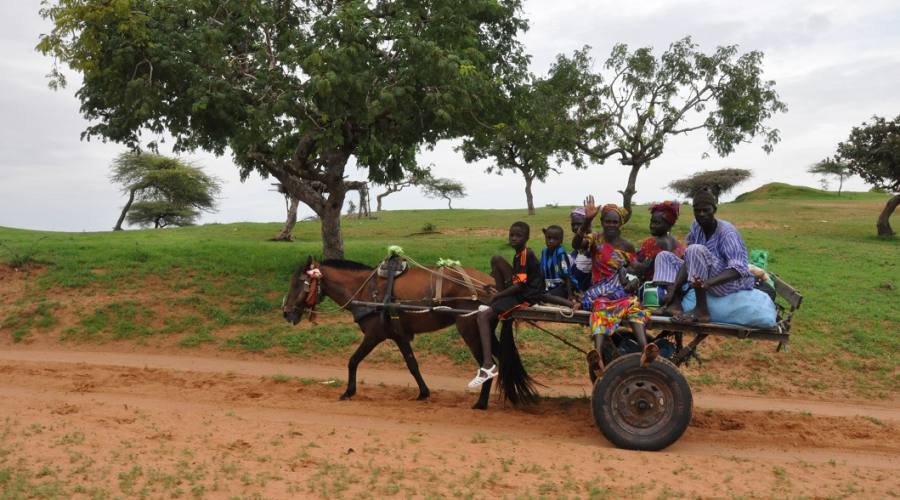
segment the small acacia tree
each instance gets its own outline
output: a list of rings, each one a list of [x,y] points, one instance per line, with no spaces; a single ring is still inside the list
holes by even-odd
[[[426,184],[420,185],[425,195],[431,198],[442,198],[448,200],[448,209],[452,209],[452,199],[465,197],[466,193],[465,186],[460,182],[452,179],[444,178],[432,178]]]
[[[834,160],[846,164],[851,173],[859,175],[866,182],[875,187],[896,194],[888,200],[878,219],[876,226],[878,236],[888,238],[895,234],[890,225],[890,217],[900,203],[900,115],[891,120],[874,116],[871,123],[865,123],[853,128],[847,140],[838,144],[837,151]]]
[[[573,90],[581,81],[569,71],[568,61],[560,60],[554,67],[547,78],[538,78],[531,74],[523,75],[517,80],[512,80],[507,84],[496,116],[491,118],[496,122],[492,128],[476,128],[459,148],[468,163],[488,158],[494,162],[486,172],[501,174],[505,171],[518,172],[524,178],[527,209],[530,216],[535,214],[532,186],[534,181],[545,182],[551,172],[560,173],[551,163],[551,157],[571,148],[571,138],[574,131],[573,124],[568,115],[569,108],[575,104],[573,100],[579,93]]]
[[[383,184],[385,190],[376,196],[376,211],[383,211],[383,199],[390,195],[401,191],[409,187],[421,186],[434,179],[428,168],[411,167],[401,179],[391,180]]]
[[[229,149],[244,178],[254,171],[275,177],[289,194],[309,206],[320,217],[324,258],[342,258],[341,209],[348,191],[358,190],[362,182],[345,179],[345,168],[352,157],[376,184],[402,178],[405,170],[414,166],[420,146],[463,135],[481,125],[477,115],[492,107],[497,86],[508,73],[526,62],[517,35],[528,26],[520,16],[521,0],[435,0],[427,2],[398,2],[394,0],[224,0],[211,2],[207,0],[46,0],[41,14],[53,22],[53,29],[42,37],[37,49],[84,75],[77,93],[84,116],[92,122],[83,134],[133,145],[140,143],[142,131],[171,134],[179,151],[200,148],[222,154]],[[51,86],[66,83],[56,67],[51,73]]]
[[[671,182],[668,186],[671,190],[688,198],[693,198],[695,194],[704,189],[711,192],[718,198],[732,190],[736,185],[749,179],[752,175],[751,171],[744,169],[730,168],[716,170],[702,171],[685,178]]]
[[[836,160],[833,158],[827,158],[807,168],[809,173],[818,174],[823,176],[831,175],[839,178],[839,182],[838,195],[841,195],[842,189],[843,181],[852,175],[848,165],[846,163]]]
[[[601,73],[589,75],[589,93],[580,97],[575,113],[580,128],[576,143],[580,154],[572,156],[576,166],[583,166],[582,156],[593,162],[601,163],[616,156],[620,163],[630,168],[627,184],[620,192],[629,219],[638,172],[662,155],[668,138],[704,129],[711,145],[721,157],[732,153],[737,145],[759,136],[763,137],[763,149],[768,153],[779,140],[779,131],[765,124],[773,115],[787,109],[774,90],[774,82],[762,78],[762,52],[754,51],[739,55],[735,45],[719,47],[711,54],[701,53],[689,37],[672,43],[666,51],[656,57],[650,47],[630,51],[625,44],[615,45],[604,67],[612,76],[606,81]],[[591,73],[592,62],[586,48],[570,58],[570,63],[585,73]]]
[[[130,224],[145,226],[164,227],[170,225],[192,225],[203,211],[214,211],[216,202],[215,196],[220,192],[220,184],[218,180],[204,173],[201,169],[176,158],[172,158],[157,154],[130,151],[120,154],[112,164],[111,180],[123,185],[122,192],[127,193],[129,197],[118,218],[114,230],[122,230],[122,223],[127,219]]]

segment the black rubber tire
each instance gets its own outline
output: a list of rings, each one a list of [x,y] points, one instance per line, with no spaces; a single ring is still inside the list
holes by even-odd
[[[667,447],[679,439],[688,427],[692,417],[692,394],[688,382],[675,365],[663,358],[658,358],[644,368],[640,367],[640,353],[633,353],[618,358],[609,365],[603,375],[594,385],[591,404],[595,422],[605,437],[618,447],[633,450],[656,451]]]

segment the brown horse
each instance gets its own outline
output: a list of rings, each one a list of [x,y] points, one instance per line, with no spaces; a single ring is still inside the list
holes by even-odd
[[[383,302],[386,291],[386,280],[377,276],[374,269],[366,265],[350,261],[331,259],[319,263],[309,256],[306,264],[299,267],[292,277],[289,291],[283,303],[283,317],[296,326],[305,311],[312,312],[324,295],[351,312],[364,335],[362,342],[349,359],[347,388],[339,399],[348,400],[356,394],[357,369],[360,362],[380,343],[389,339],[396,343],[419,389],[418,400],[428,399],[430,392],[421,375],[411,344],[414,335],[438,330],[454,324],[477,362],[481,362],[482,352],[475,315],[460,315],[434,310],[423,312],[400,312],[397,319],[391,319],[383,311],[349,304],[354,300],[372,302]],[[439,280],[437,270],[413,267],[394,280],[393,301],[409,304],[437,306],[435,297],[440,294],[440,305],[455,309],[468,309],[474,311],[490,296],[484,285],[467,286],[464,279],[454,270],[447,268],[443,271],[444,278]],[[530,378],[523,368],[513,337],[510,322],[505,322],[499,343],[494,337],[493,352],[498,353],[500,372],[500,383],[504,396],[514,404],[536,401],[536,395]],[[492,383],[488,382],[482,385],[480,396],[473,408],[486,410]],[[465,271],[475,283],[494,283],[495,279],[477,270],[466,268]]]

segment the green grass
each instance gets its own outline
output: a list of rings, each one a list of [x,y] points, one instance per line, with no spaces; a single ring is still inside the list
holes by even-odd
[[[170,338],[186,348],[207,344],[247,351],[275,351],[297,356],[349,356],[361,338],[356,326],[349,321],[291,328],[280,319],[279,306],[292,272],[309,255],[321,254],[318,222],[298,223],[293,244],[267,241],[280,229],[279,224],[236,223],[172,229],[87,233],[62,233],[0,228],[0,262],[20,262],[25,254],[31,269],[40,269],[15,304],[0,307],[0,334],[17,342],[36,334],[56,335],[64,341],[103,342]],[[804,303],[794,320],[791,352],[774,355],[772,344],[729,341],[701,348],[704,359],[712,360],[692,376],[698,384],[767,391],[785,382],[813,393],[823,390],[846,390],[865,397],[886,397],[897,392],[900,310],[897,306],[900,281],[900,241],[876,238],[874,223],[888,195],[876,193],[833,193],[772,183],[720,207],[718,216],[739,225],[749,248],[764,248],[770,252],[770,267],[804,295]],[[487,272],[491,254],[510,255],[504,232],[514,220],[525,220],[532,226],[532,248],[544,246],[538,229],[554,223],[567,227],[568,207],[541,208],[530,218],[521,210],[446,210],[381,212],[371,219],[348,218],[343,221],[346,257],[373,265],[385,255],[387,245],[396,244],[424,265],[449,257]],[[539,332],[525,328],[519,334],[526,364],[536,374],[579,375],[584,373],[582,356]],[[453,330],[417,337],[414,346],[419,357],[436,356],[468,367],[472,356]],[[636,243],[647,237],[647,208],[638,206],[632,222],[625,227],[625,236]],[[715,373],[716,359],[761,373],[737,378]],[[673,232],[683,239],[692,218],[688,207]],[[375,354],[402,364],[392,345]],[[576,330],[567,330],[567,337],[583,343],[588,340]],[[57,325],[62,314],[77,315],[64,328]],[[91,305],[78,305],[78,297],[92,296]],[[415,235],[429,223],[436,232]],[[326,313],[337,308],[328,301],[320,309]],[[59,306],[74,297],[74,305]]]

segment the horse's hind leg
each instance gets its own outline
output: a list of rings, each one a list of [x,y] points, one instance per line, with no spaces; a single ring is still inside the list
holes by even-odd
[[[347,400],[354,396],[356,392],[356,377],[358,365],[373,349],[385,339],[378,331],[374,331],[367,328],[364,332],[364,337],[362,342],[350,358],[348,364],[348,383],[345,392],[340,396],[340,400]]]
[[[412,349],[410,339],[404,336],[399,336],[393,338],[401,352],[406,362],[408,368],[417,383],[419,390],[419,394],[416,400],[426,400],[430,395],[430,390],[426,385],[422,376],[416,359]]]

